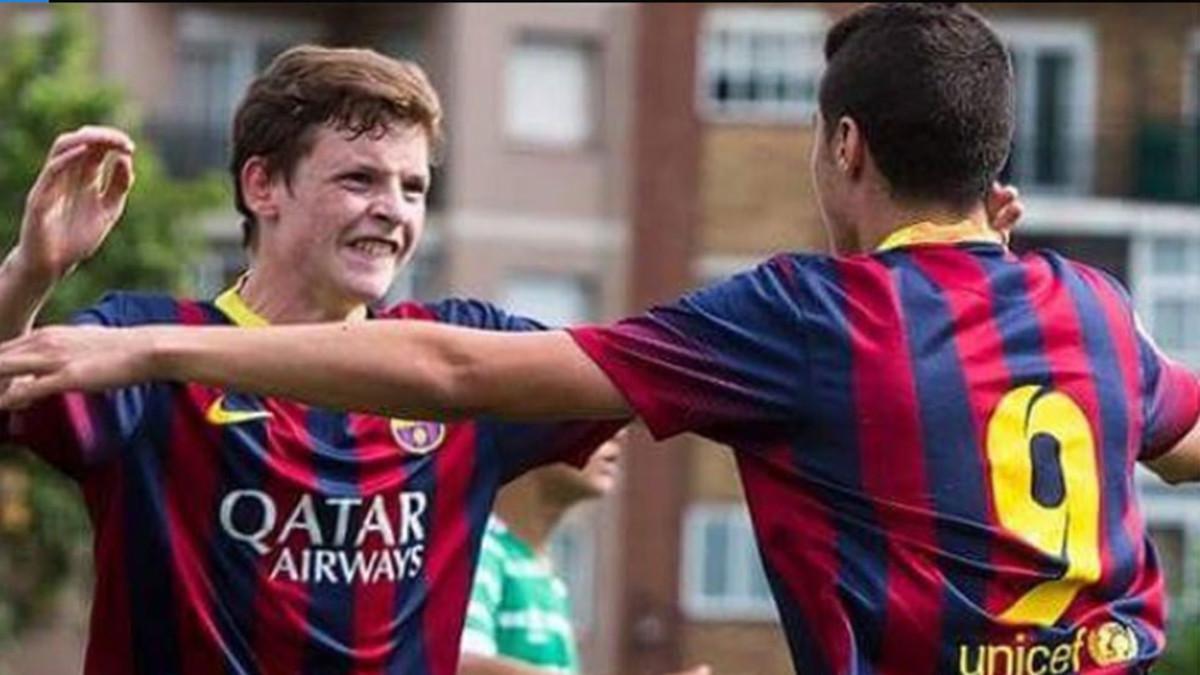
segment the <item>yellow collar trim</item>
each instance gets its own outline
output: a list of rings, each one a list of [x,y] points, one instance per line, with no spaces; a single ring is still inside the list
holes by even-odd
[[[214,303],[219,310],[223,313],[236,325],[242,327],[267,327],[271,323],[248,306],[240,295],[239,291],[247,277],[243,276],[231,287],[220,294],[216,299]]]
[[[886,251],[901,247],[928,244],[985,243],[1005,244],[1004,237],[988,226],[971,220],[965,220],[952,225],[939,225],[928,221],[916,223],[894,231],[877,247],[875,251]]]
[[[236,325],[240,327],[266,327],[271,325],[270,321],[253,310],[240,295],[240,291],[249,276],[248,272],[240,277],[233,286],[223,292],[215,299],[214,305]],[[370,315],[366,306],[360,306],[346,320],[353,321],[365,319]]]

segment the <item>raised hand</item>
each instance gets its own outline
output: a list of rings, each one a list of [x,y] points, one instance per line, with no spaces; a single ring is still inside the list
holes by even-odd
[[[19,241],[14,253],[24,270],[46,279],[57,280],[69,273],[78,263],[94,254],[121,215],[134,180],[132,157],[134,143],[123,131],[106,127],[86,126],[74,131],[60,135],[55,141],[36,181],[27,197]]]

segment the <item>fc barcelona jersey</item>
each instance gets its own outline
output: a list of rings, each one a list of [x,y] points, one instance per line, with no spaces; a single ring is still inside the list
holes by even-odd
[[[447,424],[339,412],[199,385],[157,382],[94,395],[75,393],[49,399],[8,419],[9,440],[28,446],[79,481],[93,525],[96,583],[85,671],[88,675],[300,675],[453,675],[479,544],[498,486],[527,469],[557,459],[580,461],[615,428],[610,424],[529,425],[483,421]],[[264,324],[232,291],[213,304],[148,295],[114,294],[79,316],[78,322],[117,326],[157,323],[197,325]],[[432,305],[404,304],[384,313],[384,317],[430,320],[496,330],[529,330],[540,326],[474,301],[448,301]]]
[[[1124,289],[1103,273],[1047,252],[1017,257],[997,242],[907,242],[872,254],[841,258],[813,255],[781,255],[748,272],[613,326],[575,329],[572,336],[623,392],[658,438],[690,430],[734,447],[759,548],[798,673],[1041,675],[1088,672],[1139,672],[1162,652],[1164,641],[1164,582],[1140,512],[1134,478],[1134,464],[1169,449],[1196,421],[1200,406],[1195,375],[1166,359],[1139,329]]]

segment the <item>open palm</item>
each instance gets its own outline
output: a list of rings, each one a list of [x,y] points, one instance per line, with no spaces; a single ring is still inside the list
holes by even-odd
[[[60,135],[53,144],[46,162],[27,198],[19,245],[24,261],[38,272],[57,278],[64,276],[78,263],[94,254],[121,215],[134,179],[132,164],[133,142],[120,130],[102,127],[84,127],[76,131]]]

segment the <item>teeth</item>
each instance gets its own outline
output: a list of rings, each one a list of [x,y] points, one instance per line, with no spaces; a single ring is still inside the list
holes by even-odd
[[[372,257],[379,257],[393,254],[395,250],[394,244],[371,240],[361,240],[351,244],[354,249]]]

